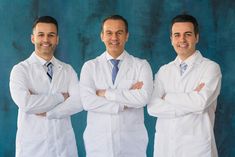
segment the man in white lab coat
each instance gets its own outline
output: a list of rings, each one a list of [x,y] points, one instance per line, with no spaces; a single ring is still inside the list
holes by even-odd
[[[102,24],[101,39],[104,43],[106,47],[106,51],[95,59],[88,61],[83,65],[80,76],[81,96],[84,109],[88,111],[87,120],[87,126],[84,133],[85,148],[87,157],[146,157],[146,150],[148,141],[148,137],[144,122],[144,113],[143,108],[148,102],[152,91],[153,85],[152,73],[151,68],[147,61],[135,57],[127,53],[124,48],[129,36],[127,21],[122,16],[116,15],[105,18]]]
[[[31,37],[31,42],[35,45],[35,49],[29,58],[14,66],[11,72],[10,79],[10,89],[11,95],[18,108],[18,120],[17,127],[18,125],[16,140],[16,157],[78,157],[75,137],[71,123],[70,116],[71,115],[82,110],[82,106],[80,101],[77,74],[71,66],[60,61],[53,56],[54,52],[59,40],[58,31],[58,25],[56,20],[49,16],[41,16],[33,23],[33,31]]]
[[[218,157],[213,130],[217,100],[217,98],[220,92],[221,80],[221,73],[219,65],[208,59],[203,57],[201,53],[196,48],[199,38],[198,24],[195,18],[190,15],[183,14],[177,16],[172,19],[171,28],[171,42],[177,54],[177,56],[175,60],[161,67],[155,77],[153,94],[148,107],[148,111],[150,115],[157,117],[154,150],[154,157]]]

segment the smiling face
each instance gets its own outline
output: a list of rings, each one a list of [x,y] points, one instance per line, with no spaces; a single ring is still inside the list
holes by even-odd
[[[195,53],[196,49],[196,45],[198,42],[199,38],[199,34],[195,34],[193,24],[190,22],[175,22],[172,27],[171,42],[176,52],[182,61],[183,60],[187,59],[190,56]]]
[[[35,53],[40,57],[48,61],[53,57],[54,52],[59,40],[59,38],[57,34],[57,30],[56,25],[55,25],[52,23],[38,23],[33,30],[33,34],[31,36],[31,40],[34,45],[35,45]]]
[[[103,29],[101,33],[101,39],[104,43],[106,47],[107,52],[113,57],[116,58],[120,55],[121,55],[124,50],[125,46],[126,41],[127,42],[129,34],[126,31],[125,24],[122,20],[110,19],[106,21],[105,22],[103,25]]]

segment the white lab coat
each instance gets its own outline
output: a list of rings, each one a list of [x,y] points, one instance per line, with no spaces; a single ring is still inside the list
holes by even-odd
[[[114,86],[112,80],[110,64],[106,57],[106,52],[95,59],[86,62],[82,68],[80,78],[81,94],[82,102],[84,109],[88,111],[87,120],[87,126],[84,133],[84,138],[87,157],[146,157],[146,151],[148,140],[147,132],[144,123],[144,117],[143,108],[148,102],[152,91],[153,85],[152,73],[151,68],[147,62],[147,61],[136,58],[130,55],[125,51],[124,58],[120,65]],[[138,90],[129,90],[132,85],[138,81],[143,81],[144,85],[142,89]],[[107,89],[106,94],[106,98],[97,96],[96,93],[96,89]],[[124,105],[128,106],[128,109],[123,109]]]
[[[10,89],[11,95],[14,101],[19,108],[18,111],[18,117],[16,143],[16,157],[78,157],[75,137],[71,123],[70,116],[71,115],[82,110],[82,106],[80,101],[77,75],[71,66],[58,60],[53,57],[52,61],[53,65],[53,78],[51,83],[42,64],[34,52],[30,57],[24,61],[14,66],[11,72],[10,79]],[[65,102],[61,92],[68,92],[70,96]],[[35,113],[42,113],[47,111],[47,117],[36,116]]]
[[[198,50],[197,53],[188,60],[189,64],[187,69],[184,74],[180,76],[179,62],[178,58],[168,64],[161,67],[155,77],[153,94],[150,102],[148,106],[148,111],[150,115],[157,117],[154,150],[154,157],[218,157],[213,130],[217,100],[220,91],[221,81],[221,72],[218,64],[203,57]],[[201,83],[205,83],[205,85],[199,93],[193,90]],[[165,94],[165,100],[160,98]]]

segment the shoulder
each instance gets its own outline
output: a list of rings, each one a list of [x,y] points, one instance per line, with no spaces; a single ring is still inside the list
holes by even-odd
[[[55,66],[60,67],[58,68],[62,67],[65,71],[69,72],[76,73],[73,67],[71,67],[73,66],[60,60],[55,58]]]
[[[22,71],[27,70],[30,66],[31,63],[30,63],[29,59],[27,59],[25,60],[20,62],[13,66],[12,71],[18,70],[17,71],[19,70]]]
[[[201,68],[202,68],[208,73],[221,73],[220,67],[219,64],[214,61],[211,60],[207,58],[203,57],[202,60],[201,64],[199,64]]]
[[[101,55],[96,57],[97,58],[91,59],[87,61],[83,64],[83,67],[91,67],[100,66],[98,65],[104,63],[105,57],[104,53],[102,54]]]
[[[203,56],[200,51],[197,50],[198,53],[197,54],[196,61],[195,59],[195,64],[199,65],[199,67],[205,68],[209,67],[211,68],[220,69],[220,68],[219,64],[214,61],[213,61],[210,59]]]
[[[174,66],[175,68],[175,61],[172,61],[168,63],[161,66],[159,70],[160,71],[165,72],[163,71],[167,71],[173,68]]]
[[[147,60],[146,59],[142,59],[134,56],[127,53],[126,56],[127,54],[127,59],[129,63],[131,63],[135,66],[150,66]]]
[[[22,61],[15,65],[13,67],[11,71],[10,75],[11,79],[13,77],[23,77],[27,76],[30,70],[31,64],[29,61],[29,59],[25,59],[27,60]]]
[[[203,64],[206,64],[210,66],[214,66],[219,68],[220,67],[219,64],[212,60],[204,57],[203,58],[202,60]]]

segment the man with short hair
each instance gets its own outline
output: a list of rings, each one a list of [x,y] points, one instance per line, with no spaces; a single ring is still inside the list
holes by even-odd
[[[35,49],[29,58],[14,66],[11,72],[10,79],[10,90],[12,98],[18,107],[18,117],[16,143],[16,157],[78,157],[76,142],[70,118],[71,115],[82,110],[82,106],[80,101],[77,74],[71,66],[60,61],[54,57],[54,52],[59,40],[58,31],[58,26],[57,22],[53,17],[47,16],[41,16],[33,23],[33,31],[31,37],[31,42],[35,45]]]
[[[208,59],[203,57],[201,53],[196,48],[199,38],[198,24],[195,18],[191,15],[181,14],[183,15],[178,15],[172,19],[171,28],[171,42],[177,54],[176,59],[168,64],[162,66],[155,76],[154,89],[148,108],[148,113],[153,116],[157,117],[154,150],[154,157],[218,157],[213,130],[217,102],[217,98],[220,92],[221,82],[221,72],[218,64]]]
[[[146,157],[146,152],[148,140],[148,135],[144,123],[144,106],[148,103],[152,90],[153,85],[151,68],[147,61],[135,57],[126,52],[124,48],[129,36],[128,29],[128,23],[121,15],[113,15],[104,19],[102,24],[101,39],[104,43],[106,47],[106,51],[96,58],[86,62],[82,68],[80,78],[81,96],[84,109],[88,111],[87,120],[87,126],[84,133],[85,148],[87,157]]]

